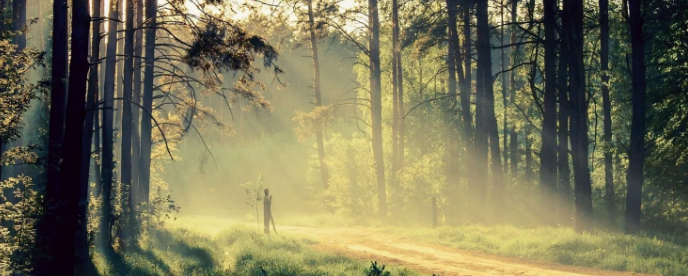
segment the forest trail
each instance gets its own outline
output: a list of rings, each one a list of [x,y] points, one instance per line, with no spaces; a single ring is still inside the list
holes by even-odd
[[[403,239],[397,239],[370,229],[342,228],[320,228],[284,226],[277,229],[282,232],[308,236],[319,241],[313,248],[324,251],[338,252],[350,257],[366,261],[376,261],[381,264],[401,266],[425,273],[447,276],[573,276],[606,276],[639,275],[634,273],[609,271],[537,262],[512,258],[508,258],[438,246],[417,244]]]
[[[448,247],[422,244],[406,239],[391,236],[373,228],[330,228],[277,225],[278,234],[290,234],[306,236],[319,242],[312,245],[315,250],[339,253],[351,258],[358,259],[366,262],[377,261],[379,265],[391,265],[404,267],[430,275],[434,274],[445,276],[611,276],[646,275],[636,273],[611,271],[549,263],[513,258],[497,256],[478,252],[462,250]],[[232,225],[242,224],[242,220],[200,216],[184,216],[174,223],[172,227],[189,227],[196,231],[212,235],[216,234]]]

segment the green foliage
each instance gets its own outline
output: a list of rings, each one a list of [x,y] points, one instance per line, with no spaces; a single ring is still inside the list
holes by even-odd
[[[340,275],[358,276],[368,272],[365,263],[347,258],[339,254],[317,252],[309,247],[315,242],[306,238],[285,236],[265,236],[245,226],[235,226],[221,232],[213,237],[201,234],[187,229],[155,230],[142,237],[139,248],[133,249],[120,256],[108,258],[98,253],[94,257],[94,261],[101,275],[185,275],[276,276],[301,275],[309,276]],[[401,269],[391,268],[391,270],[379,275],[402,275],[413,276],[418,274]]]
[[[44,213],[42,206],[42,197],[37,188],[33,183],[31,177],[21,175],[16,177],[10,177],[4,181],[0,181],[0,192],[0,201],[4,203],[0,205],[0,236],[0,273],[5,274],[12,272],[31,273],[34,268],[33,260],[40,252],[35,243],[35,232],[37,224]]]

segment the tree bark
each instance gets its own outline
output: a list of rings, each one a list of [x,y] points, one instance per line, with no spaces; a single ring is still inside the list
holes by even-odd
[[[76,269],[86,274],[89,261],[89,250],[87,225],[89,179],[92,140],[94,131],[94,117],[98,110],[97,102],[98,94],[98,60],[100,57],[100,19],[93,20],[91,39],[91,56],[87,95],[86,112],[84,123],[81,154],[81,176],[79,180],[79,195],[80,201],[78,202],[77,219],[78,226],[76,234]],[[100,13],[102,0],[94,0],[93,3],[92,17],[97,18],[101,17]]]
[[[644,180],[644,175],[643,171],[645,155],[644,137],[646,132],[645,125],[646,108],[645,104],[646,92],[646,75],[643,30],[643,18],[641,8],[642,1],[638,0],[629,0],[629,16],[632,50],[632,64],[633,84],[631,133],[629,153],[629,166],[626,178],[628,187],[626,201],[625,226],[625,232],[629,234],[634,234],[641,230],[642,187]]]
[[[133,0],[127,0],[127,4],[125,24],[124,58],[123,69],[123,88],[122,92],[123,98],[122,102],[121,145],[121,175],[120,179],[122,187],[123,213],[125,227],[121,227],[122,229],[120,238],[124,243],[128,245],[132,236],[131,230],[134,225],[131,224],[134,215],[133,213],[131,181],[131,162],[132,138],[132,105],[131,103],[133,91],[134,33],[134,13],[136,6]]]
[[[146,114],[152,114],[152,103],[154,84],[154,77],[155,41],[157,24],[156,19],[158,3],[157,0],[147,0],[146,5],[146,18],[149,24],[145,34],[145,62],[144,81],[142,105],[145,112],[141,117],[141,147],[140,178],[139,182],[140,194],[143,203],[147,205],[149,201],[150,179],[151,151],[152,145],[151,133],[152,129],[152,119]]]
[[[101,211],[102,215],[99,226],[99,246],[108,253],[112,251],[110,226],[113,218],[111,197],[113,181],[114,159],[113,142],[113,128],[115,81],[115,76],[117,45],[117,24],[111,20],[108,29],[107,49],[103,98],[102,138],[101,165],[102,188]],[[115,0],[110,3],[110,18],[118,18],[119,0]]]
[[[89,0],[72,0],[72,19],[71,52],[68,97],[66,113],[64,153],[77,153],[82,151],[83,136],[85,117],[85,105],[87,78],[89,67],[88,58],[89,29],[91,18],[89,12]],[[79,182],[83,174],[88,174],[88,168],[84,171],[81,165],[83,159],[81,154],[65,154],[60,165],[60,186],[58,190],[57,224],[55,237],[55,243],[50,270],[55,275],[73,275],[75,266],[75,234],[78,227],[77,216],[78,202],[86,200],[85,194],[79,192]],[[58,236],[57,232],[64,234]]]
[[[557,11],[556,0],[543,0],[545,37],[545,82],[543,123],[541,135],[542,142],[540,152],[540,183],[543,195],[541,202],[546,219],[551,225],[555,222],[551,219],[556,213],[557,177],[556,126],[556,86],[557,82],[556,75],[556,13]]]
[[[599,0],[600,18],[599,17],[600,29],[600,65],[602,73],[601,80],[602,82],[601,89],[603,101],[604,125],[604,130],[603,141],[605,142],[604,153],[605,189],[605,203],[609,220],[612,225],[616,219],[615,196],[613,176],[613,171],[612,154],[610,150],[611,144],[612,132],[611,105],[609,87],[609,0]]]
[[[381,220],[385,220],[387,216],[386,191],[384,168],[384,162],[382,138],[381,109],[381,87],[380,46],[379,35],[380,32],[378,10],[378,4],[377,0],[368,0],[368,10],[370,34],[369,44],[370,62],[370,82],[371,114],[372,136],[372,146],[377,178],[378,190],[378,206],[379,216]]]
[[[460,93],[463,124],[463,132],[465,148],[465,166],[466,183],[472,183],[472,177],[474,157],[473,144],[473,137],[474,133],[473,128],[473,121],[471,109],[471,95],[472,91],[471,87],[472,75],[472,58],[471,53],[472,47],[470,23],[470,6],[465,6],[462,14],[463,28],[463,52],[464,56],[463,60],[464,66],[462,70],[463,76],[459,77],[460,83]],[[461,64],[456,67],[461,69]]]
[[[570,83],[569,92],[572,105],[571,124],[571,131],[572,155],[574,174],[575,228],[577,232],[592,231],[592,210],[591,181],[588,160],[589,151],[588,148],[588,127],[587,125],[588,111],[587,99],[585,89],[585,71],[583,60],[583,44],[584,40],[583,31],[583,0],[564,0],[564,16],[570,17],[568,35],[569,48]]]
[[[509,132],[510,146],[509,145],[510,153],[510,169],[511,181],[515,182],[518,175],[518,163],[519,159],[518,154],[518,134],[515,127],[515,124],[512,124]],[[512,64],[517,64],[517,58],[520,52],[520,46],[516,46],[516,36],[518,27],[514,25],[511,29],[511,33],[512,55]],[[515,103],[516,87],[516,71],[512,70],[510,73],[510,101]],[[517,22],[518,0],[511,0],[511,22]]]
[[[314,95],[316,108],[322,106],[320,75],[320,68],[317,43],[313,10],[312,4],[312,0],[307,0],[308,8],[309,26],[310,40],[312,53],[314,73]],[[328,167],[325,161],[325,154],[323,138],[323,133],[320,128],[316,133],[317,145],[323,189],[324,190],[328,189],[329,172]]]
[[[131,169],[132,167],[131,182],[132,199],[135,209],[141,202],[139,184],[140,160],[140,117],[141,113],[138,106],[141,102],[142,80],[142,69],[143,63],[141,58],[143,51],[143,33],[142,28],[144,20],[144,0],[136,0],[136,26],[134,52],[134,65],[133,90],[132,101],[138,105],[132,107],[132,150]]]
[[[571,191],[569,157],[569,121],[571,104],[569,100],[568,69],[568,37],[567,33],[569,26],[568,17],[563,16],[560,36],[561,40],[559,44],[558,78],[557,83],[558,87],[559,107],[558,120],[559,124],[558,129],[558,169],[559,191],[559,198],[560,222],[565,226],[570,226],[572,221],[572,216],[573,204]]]
[[[481,0],[477,2],[476,15],[478,26],[477,32],[478,40],[478,74],[479,72],[478,84],[482,84],[482,99],[483,109],[482,114],[483,128],[480,132],[484,131],[479,139],[476,135],[476,140],[486,140],[483,138],[489,138],[490,145],[492,181],[493,190],[492,197],[493,205],[497,214],[501,214],[501,206],[503,198],[503,181],[501,157],[499,142],[499,136],[494,108],[495,99],[494,95],[491,56],[490,27],[488,21],[488,0]],[[484,148],[477,148],[484,151],[480,153],[481,157],[486,159],[487,148],[485,142],[480,142]],[[486,165],[485,160],[480,159],[480,166]],[[486,171],[484,175],[487,176]]]
[[[457,91],[457,54],[459,47],[459,43],[457,23],[457,6],[454,0],[446,0],[446,5],[448,18],[447,22],[448,42],[446,62],[448,77],[448,90],[450,107],[452,110],[455,108]],[[446,164],[445,173],[448,184],[453,185],[457,185],[459,171],[456,168],[459,151],[458,140],[451,138],[448,142],[449,155]]]

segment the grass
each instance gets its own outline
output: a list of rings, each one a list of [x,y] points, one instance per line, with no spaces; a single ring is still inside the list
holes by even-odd
[[[128,250],[125,254],[106,257],[100,254],[94,255],[94,261],[100,275],[198,275],[261,276],[288,276],[292,275],[323,276],[367,275],[370,271],[370,263],[350,259],[339,254],[317,252],[309,247],[316,241],[290,236],[266,236],[247,226],[233,226],[213,236],[183,228],[151,231],[140,240],[141,246]],[[390,276],[415,276],[420,274],[401,268],[389,268]]]
[[[555,228],[545,228],[525,229],[508,226],[473,226],[464,226],[416,229],[392,228],[386,228],[385,232],[414,240],[421,243],[441,245],[450,247],[487,253],[504,256],[537,260],[554,263],[597,268],[612,270],[665,275],[688,275],[688,247],[674,243],[653,238],[625,235],[614,233],[601,232],[589,234],[578,234],[571,229]]]

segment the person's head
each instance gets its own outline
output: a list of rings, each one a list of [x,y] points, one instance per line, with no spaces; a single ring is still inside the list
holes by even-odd
[[[269,195],[269,189],[265,188],[267,189],[264,189],[264,193],[266,197],[267,196]]]

